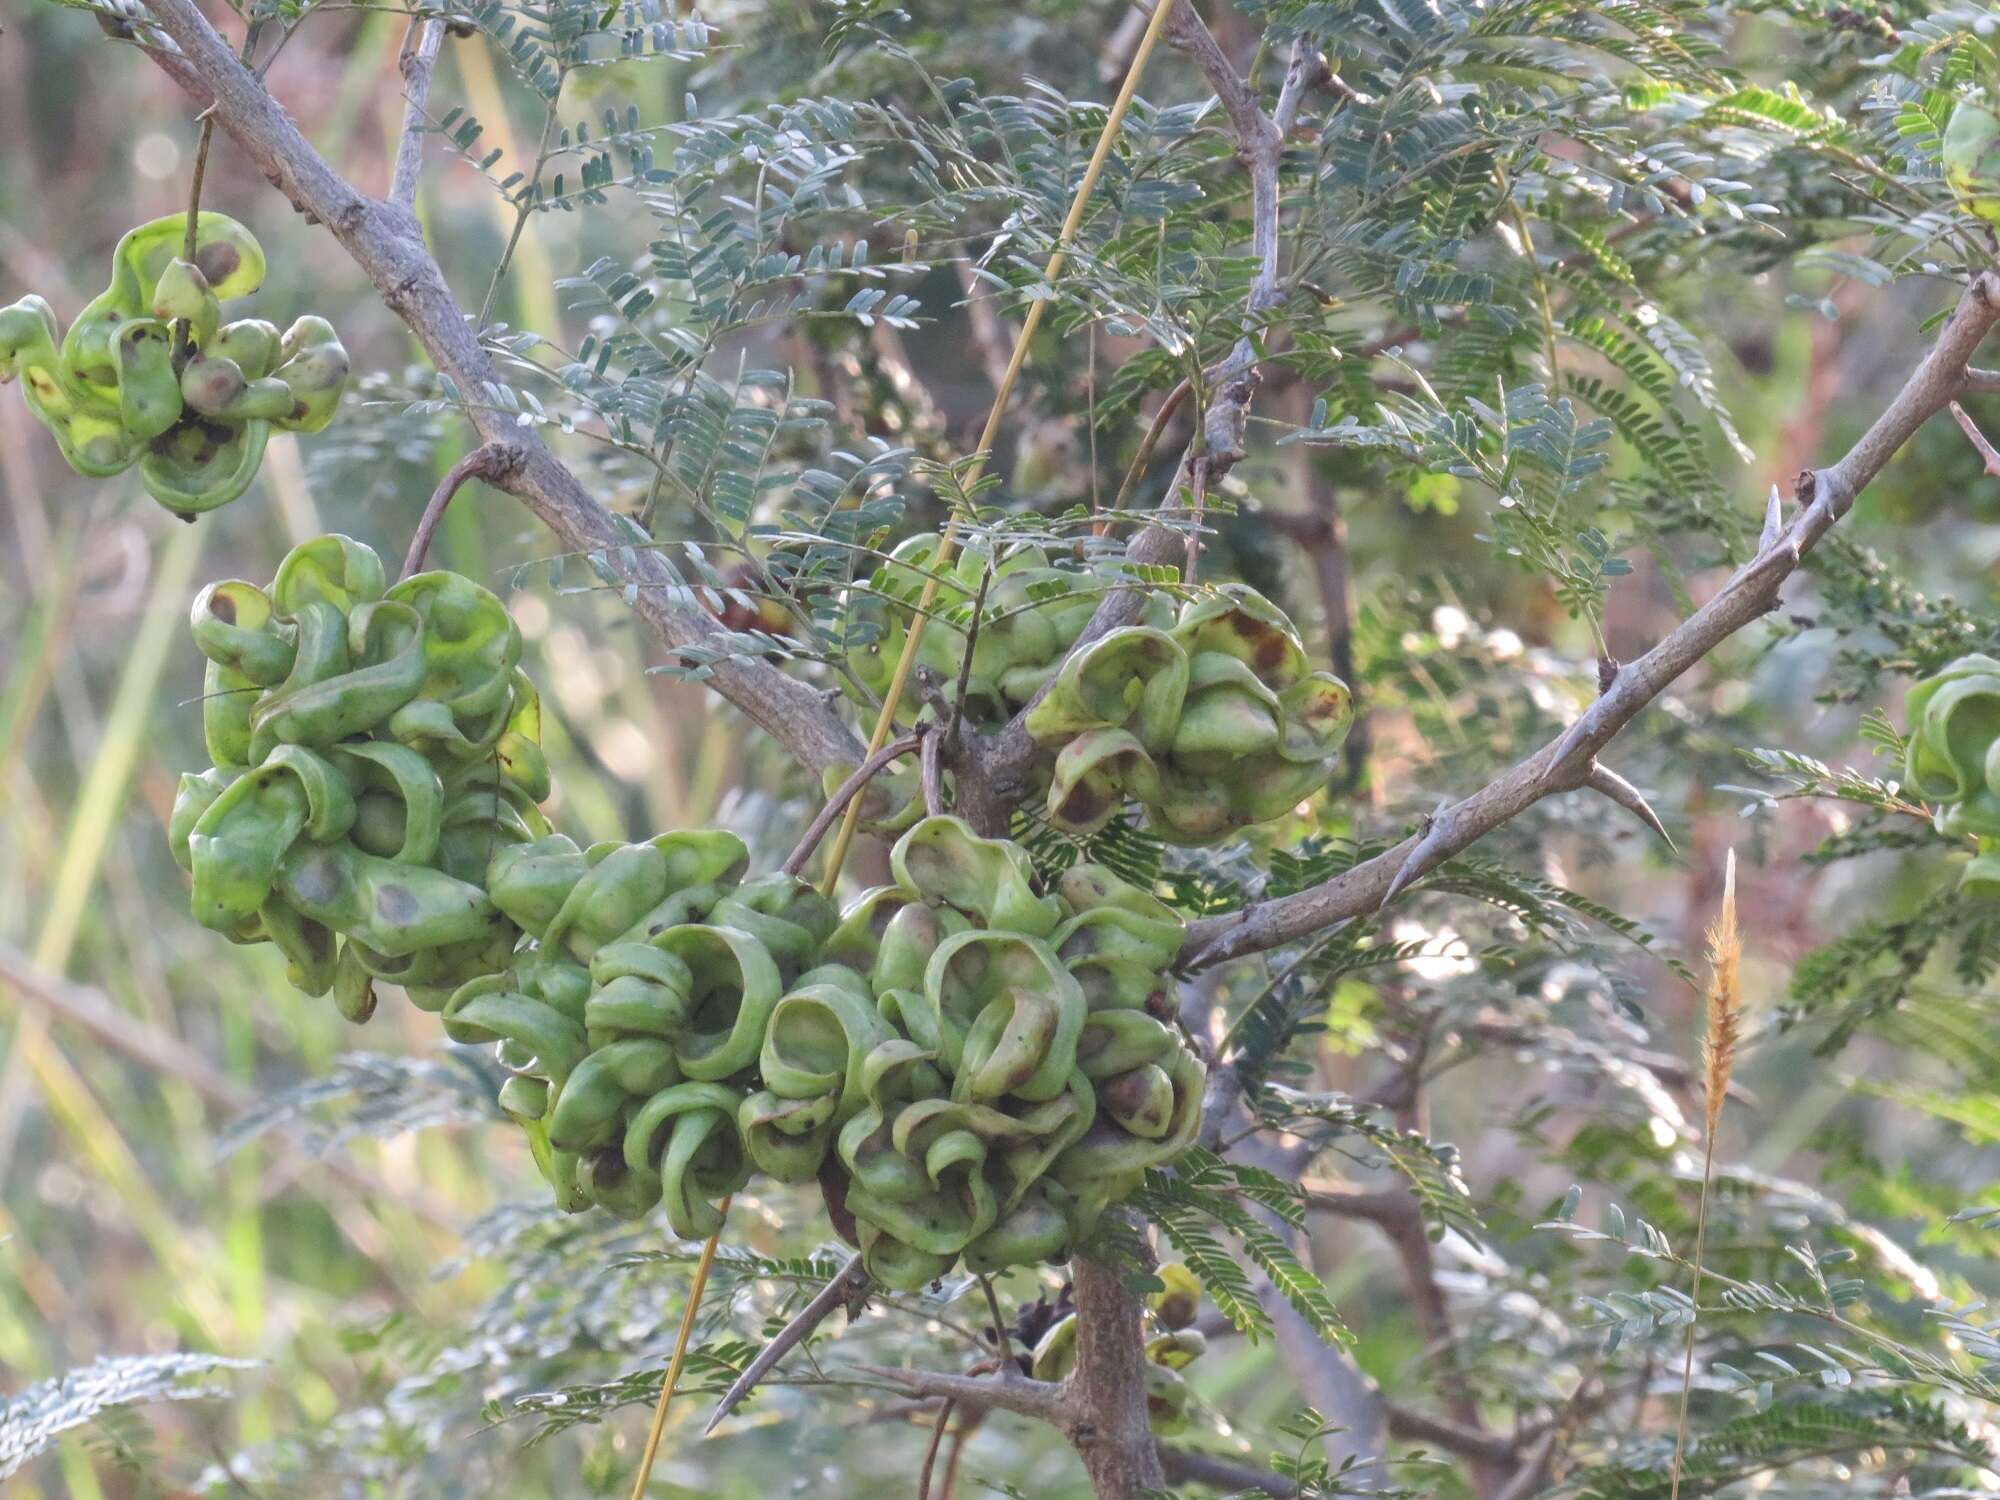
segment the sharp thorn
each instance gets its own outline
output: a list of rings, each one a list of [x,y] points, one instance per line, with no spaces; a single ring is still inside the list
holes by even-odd
[[[1573,721],[1555,743],[1554,753],[1548,763],[1550,773],[1563,765],[1584,733],[1589,714],[1588,710]]]
[[[1639,819],[1666,844],[1670,852],[1678,853],[1677,847],[1657,813],[1633,784],[1601,763],[1593,760],[1583,784],[1604,796]]]
[[[709,1437],[720,1423],[733,1412],[770,1370],[818,1327],[836,1309],[867,1284],[867,1275],[858,1252],[765,1346],[721,1398],[703,1430],[703,1438]]]
[[[1778,540],[1783,531],[1783,509],[1781,496],[1778,488],[1774,483],[1770,489],[1758,550],[1760,555],[1769,551]]]
[[[1431,858],[1443,844],[1451,826],[1447,814],[1441,813],[1431,819],[1423,835],[1396,873],[1378,904],[1378,910],[1385,908],[1395,901],[1427,868]]]

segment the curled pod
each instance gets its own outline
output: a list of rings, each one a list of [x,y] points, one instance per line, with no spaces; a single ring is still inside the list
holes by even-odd
[[[440,1015],[449,1038],[466,1045],[500,1044],[511,1070],[546,1082],[552,1095],[559,1092],[571,1073],[589,1055],[582,1026],[542,999],[526,993],[511,974],[494,974],[470,981],[455,991]]]
[[[270,424],[259,420],[234,424],[196,416],[180,422],[144,446],[138,464],[141,480],[154,499],[177,516],[190,517],[222,507],[240,497],[255,479],[268,441]]]
[[[1087,730],[1127,729],[1150,754],[1164,751],[1171,743],[1189,686],[1188,654],[1170,634],[1156,629],[1134,626],[1113,630],[1071,655],[1043,700],[1030,710],[1024,725],[1033,738],[1046,747],[1060,746]]]
[[[992,928],[1002,928],[1040,938],[1052,932],[1064,916],[1059,902],[1035,895],[1033,866],[1025,850],[1011,841],[982,838],[958,817],[940,816],[928,817],[905,833],[891,852],[891,868],[900,884],[930,901],[946,904]]]
[[[1081,989],[1046,944],[1016,932],[971,929],[946,938],[931,956],[921,991],[898,996],[895,1019],[914,1040],[937,1053],[944,1067],[970,1089],[1000,1088],[1001,1093],[1032,1102],[1053,1098],[1065,1088],[1088,1007]],[[1035,1038],[1036,1050],[1023,1052],[1029,1037]]]
[[[1157,1118],[1150,1110],[1157,1103],[1155,1079],[1140,1068],[1138,1083],[1124,1084],[1133,1072],[1117,1074],[1097,1086],[1099,1112],[1088,1132],[1050,1165],[1054,1178],[1077,1193],[1105,1195],[1104,1202],[1116,1201],[1144,1170],[1171,1162],[1195,1142],[1201,1123],[1205,1070],[1198,1056],[1182,1045],[1161,1062],[1151,1064],[1165,1080],[1170,1094],[1163,1127],[1156,1130]],[[1110,1111],[1114,1105],[1149,1133],[1135,1132]]]
[[[389,718],[389,734],[435,759],[465,761],[489,754],[504,731],[512,711],[514,676],[523,649],[519,629],[495,594],[460,574],[434,570],[403,580],[388,591],[386,601],[407,608],[417,622],[421,671],[418,688]]]
[[[299,746],[282,746],[258,766],[233,778],[203,810],[188,829],[187,847],[194,888],[192,909],[197,921],[218,931],[232,931],[256,915],[271,897],[287,858],[302,837],[320,846],[342,837],[353,824],[356,807],[347,781],[330,762]]]
[[[477,887],[427,867],[406,865],[365,853],[346,842],[333,845],[299,843],[280,868],[278,889],[298,911],[383,955],[398,959],[426,949],[490,938],[504,919]]]
[[[686,925],[668,929],[650,940],[652,945],[683,962],[689,972],[688,1030],[676,1043],[677,1060],[688,1079],[705,1081],[725,1080],[755,1062],[783,987],[778,966],[764,946],[749,934],[730,927]]]
[[[634,1112],[624,1139],[623,1156],[631,1172],[655,1174],[661,1184],[661,1198],[672,1230],[682,1238],[695,1239],[715,1233],[724,1221],[718,1202],[748,1184],[752,1168],[735,1125],[742,1098],[739,1092],[710,1080],[678,1083],[653,1095]]]

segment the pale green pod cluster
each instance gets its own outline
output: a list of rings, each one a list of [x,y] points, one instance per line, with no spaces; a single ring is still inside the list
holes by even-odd
[[[943,573],[917,653],[934,692],[904,691],[898,717],[907,724],[927,716],[937,692],[955,693],[976,602],[979,624],[964,671],[963,712],[972,729],[991,728],[1027,708],[1026,728],[1055,761],[1047,769],[1046,816],[1054,826],[1080,836],[1098,831],[1130,800],[1140,804],[1153,831],[1168,842],[1200,846],[1283,815],[1324,781],[1351,722],[1351,693],[1332,673],[1312,670],[1295,628],[1283,612],[1249,586],[1145,591],[1136,622],[1071,651],[1108,590],[1123,578],[1113,564],[1095,570],[1053,566],[1043,551],[1029,546],[999,557],[975,541]],[[850,693],[865,704],[886,694],[937,556],[939,538],[921,535],[904,542],[850,601],[853,619],[872,627],[847,657]],[[923,815],[918,773],[908,766],[870,784],[863,824],[878,833],[898,833]],[[853,768],[835,765],[824,774],[829,794]],[[977,592],[991,566],[984,602]]]
[[[220,303],[254,293],[266,272],[263,251],[246,227],[222,214],[198,214],[195,258],[184,260],[186,217],[176,214],[131,229],[114,249],[111,286],[87,305],[64,335],[48,302],[32,295],[0,310],[0,384],[20,376],[29,409],[49,428],[73,470],[92,477],[110,477],[136,465],[149,492],[167,509],[188,518],[239,497],[257,473],[272,428],[315,433],[331,422],[347,379],[349,359],[330,325],[319,317],[301,317],[285,332],[258,318],[222,323]]]
[[[1978,852],[1963,871],[1960,888],[1982,895],[2000,895],[2000,660],[1975,653],[1958,659],[1911,689],[1904,704],[1909,728],[1904,767],[1905,785],[1933,808],[1936,830],[1949,837],[1974,838]]]
[[[561,1203],[639,1214],[661,1204],[675,1232],[692,1238],[715,1232],[723,1200],[760,1174],[783,1183],[817,1182],[878,1282],[913,1289],[964,1263],[977,1271],[1066,1257],[1107,1206],[1192,1143],[1200,1127],[1204,1067],[1172,1022],[1161,977],[1182,944],[1183,922],[1170,908],[1099,867],[1078,867],[1042,893],[1019,846],[976,836],[957,818],[932,817],[909,829],[892,851],[896,883],[865,892],[842,914],[793,876],[742,879],[744,846],[726,834],[687,832],[582,850],[558,836],[499,850],[486,877],[493,902],[533,939],[507,971],[463,985],[443,1010],[447,1032],[463,1042],[494,1042],[512,1075],[501,1102],[524,1126]]]
[[[1129,797],[1141,803],[1153,831],[1171,843],[1206,844],[1284,814],[1322,782],[1350,724],[1351,696],[1345,684],[1328,672],[1311,670],[1299,636],[1283,612],[1246,584],[1207,590],[1187,602],[1169,629],[1142,624],[1112,631],[1068,657],[1048,694],[1027,714],[1026,728],[1040,746],[1057,752],[1047,799],[1047,818],[1056,826],[1081,835],[1101,828]]]
[[[520,668],[521,636],[498,597],[462,575],[434,570],[389,586],[377,554],[347,537],[327,534],[288,553],[268,588],[234,579],[205,587],[191,608],[191,631],[207,660],[202,721],[213,769],[182,778],[169,826],[173,852],[192,877],[196,920],[240,942],[274,941],[289,958],[293,982],[312,995],[332,990],[344,1014],[359,1021],[372,1012],[376,979],[403,985],[418,1004],[435,1009],[464,980],[506,966],[520,931],[486,895],[486,871],[496,849],[548,833],[537,804],[549,793],[536,691]]]
[[[1953,111],[1942,140],[1941,157],[1944,176],[1963,210],[1990,225],[2000,226],[2000,112],[1982,95],[1962,99]]]
[[[975,727],[1000,723],[1026,704],[1054,673],[1117,576],[1112,570],[1053,565],[1042,548],[1024,547],[1005,552],[996,563],[980,612],[981,621],[965,673],[964,711]],[[921,534],[903,542],[850,601],[851,618],[874,628],[846,656],[852,675],[873,699],[844,684],[857,702],[868,708],[885,695],[915,616],[915,607],[934,569],[941,538]],[[982,577],[992,559],[992,550],[975,539],[958,552],[942,575],[916,659],[943,686],[955,692]],[[1171,624],[1173,605],[1162,596],[1149,596],[1146,606],[1149,623]],[[907,692],[899,707],[899,721],[913,724],[924,709],[919,695]]]

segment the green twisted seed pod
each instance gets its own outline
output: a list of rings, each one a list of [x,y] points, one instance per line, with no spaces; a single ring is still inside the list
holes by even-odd
[[[379,601],[357,606],[345,620],[330,602],[308,604],[298,615],[298,649],[292,672],[285,681],[259,701],[251,714],[253,759],[269,744],[288,743],[328,746],[377,729],[392,719],[420,688],[424,678],[425,628],[415,611],[401,602]]]
[[[1191,659],[1186,699],[1171,737],[1170,752],[1177,764],[1189,771],[1214,774],[1226,770],[1235,759],[1276,750],[1282,739],[1278,698],[1239,658],[1215,652],[1204,652]]]
[[[309,315],[296,320],[283,336],[279,363],[270,377],[288,392],[291,403],[288,411],[273,419],[285,429],[310,434],[323,430],[336,414],[349,372],[350,360],[331,325],[321,318]]]
[[[2000,743],[2000,662],[1980,654],[1961,658],[1911,689],[1904,706],[1910,729],[1905,761],[1905,781],[1935,807],[1939,832],[1990,837],[2000,834],[2000,779],[1994,746]]]
[[[419,950],[490,937],[501,917],[478,888],[434,869],[401,864],[364,853],[349,844],[323,846],[300,843],[279,870],[278,890],[302,913],[389,957],[405,957]]]
[[[2000,148],[2000,117],[1984,97],[1968,97],[1957,103],[1943,135],[1941,157],[1945,178],[1964,211],[1992,225],[2000,225]]]
[[[676,1084],[653,1095],[635,1113],[625,1134],[623,1154],[628,1168],[635,1173],[655,1172],[661,1184],[661,1200],[674,1233],[686,1239],[703,1238],[718,1231],[723,1221],[718,1202],[748,1184],[752,1168],[735,1126],[742,1095],[718,1082],[694,1081]]]
[[[543,938],[571,893],[591,868],[583,851],[565,835],[552,834],[528,843],[504,847],[495,852],[487,870],[487,889],[495,905],[532,937]]]
[[[737,1123],[747,1151],[756,1168],[778,1182],[798,1184],[814,1180],[823,1166],[834,1127],[835,1096],[827,1094],[811,1098],[786,1098],[766,1089],[747,1095],[739,1108]]]
[[[1185,938],[1185,923],[1178,913],[1157,898],[1126,881],[1103,866],[1085,863],[1071,867],[1058,880],[1058,895],[1078,914],[1064,923],[1050,938],[1050,945],[1073,970],[1077,961],[1087,957],[1111,958],[1162,970],[1175,960]]]
[[[841,964],[864,974],[874,970],[887,931],[892,921],[900,912],[913,906],[921,909],[921,897],[899,886],[886,885],[868,888],[852,901],[823,945],[822,958],[826,963]],[[927,949],[914,970],[920,979],[923,962],[929,958]]]
[[[838,922],[838,909],[809,883],[795,876],[776,874],[743,882],[709,908],[708,923],[749,933],[765,946],[787,980],[815,964],[822,944]]]
[[[1025,726],[1038,743],[1061,743],[1078,734],[1097,729],[1127,729],[1150,752],[1162,751],[1170,744],[1188,688],[1189,658],[1178,642],[1164,631],[1136,626],[1114,630],[1071,655],[1047,696],[1029,712]]]
[[[488,754],[504,730],[512,708],[512,687],[522,648],[520,632],[498,597],[459,574],[433,570],[404,580],[388,591],[387,600],[408,608],[419,626],[423,675],[418,690],[390,719],[391,735],[433,757],[467,760]]]
[[[727,927],[684,925],[668,929],[649,941],[685,964],[690,974],[688,1031],[677,1045],[677,1057],[684,1073],[692,1080],[713,1081],[730,1077],[751,1065],[758,1055],[783,986],[778,966],[764,946],[749,934]]]
[[[200,268],[194,263],[175,257],[163,268],[154,287],[150,303],[151,317],[162,322],[184,321],[187,325],[187,337],[195,348],[206,349],[213,343],[220,326],[219,301]]]
[[[939,909],[912,903],[897,911],[885,927],[870,974],[877,995],[906,990],[921,990],[931,957],[946,937],[971,929],[970,919],[951,908]]]
[[[62,358],[77,380],[108,404],[117,400],[112,342],[121,323],[150,313],[160,280],[178,258],[185,239],[186,216],[177,213],[133,228],[121,238],[113,253],[112,284],[81,312],[62,343]],[[198,215],[195,265],[216,300],[230,300],[253,293],[262,282],[265,269],[264,255],[254,236],[238,222],[220,213],[203,212]]]
[[[602,1148],[578,1154],[575,1176],[576,1191],[580,1199],[608,1210],[624,1218],[636,1220],[644,1217],[661,1200],[661,1182],[655,1173],[632,1171],[624,1160],[622,1149]]]
[[[1104,1109],[1086,1134],[1054,1161],[1050,1169],[1056,1180],[1080,1194],[1099,1190],[1171,1161],[1193,1144],[1201,1124],[1201,1097],[1206,1075],[1201,1061],[1192,1051],[1181,1045],[1159,1067],[1172,1089],[1172,1097],[1165,1127],[1158,1135],[1137,1135]],[[1123,1196],[1122,1189],[1115,1189],[1107,1202]],[[1134,1102],[1120,1092],[1120,1103]]]
[[[362,1024],[371,1018],[376,1007],[375,977],[360,960],[357,945],[350,942],[340,945],[331,987],[336,1006],[343,1018],[354,1024]]]
[[[332,988],[336,976],[338,949],[336,935],[329,929],[297,912],[282,900],[269,900],[260,909],[258,915],[261,940],[272,942],[287,958],[287,981],[304,993],[317,997]]]
[[[620,937],[667,894],[669,874],[665,856],[650,844],[599,844],[584,852],[588,872],[572,887],[542,938],[548,948],[566,948],[577,959],[587,963],[597,948]]]
[[[1157,1435],[1170,1436],[1185,1432],[1191,1424],[1192,1390],[1176,1371],[1160,1364],[1148,1362],[1145,1367],[1147,1410],[1150,1425]]]
[[[194,881],[193,913],[203,925],[229,932],[256,915],[270,897],[282,865],[301,836],[323,845],[343,836],[355,819],[355,805],[347,782],[328,761],[300,747],[283,746],[260,765],[233,779],[195,820],[188,834],[189,861]]]
[[[653,1038],[628,1038],[596,1048],[580,1061],[561,1084],[547,1119],[549,1138],[559,1148],[579,1151],[623,1141],[625,1117],[635,1105],[682,1080],[669,1043]]]
[[[1150,808],[1162,799],[1161,779],[1151,755],[1137,737],[1122,728],[1087,730],[1065,744],[1056,757],[1046,807],[1048,817],[1055,826],[1083,836],[1101,829],[1116,814],[1128,794],[1137,797]]]
[[[1090,1013],[1085,1023],[1077,1046],[1076,1066],[1093,1084],[1166,1058],[1180,1045],[1178,1034],[1170,1027],[1140,1010],[1115,1009]]]
[[[1064,959],[1072,977],[1083,991],[1090,1011],[1121,1009],[1142,1010],[1155,1015],[1173,1014],[1168,982],[1160,969],[1127,960],[1093,955]]]
[[[357,815],[351,836],[362,851],[405,864],[428,864],[436,855],[444,817],[444,788],[430,762],[407,747],[381,741],[359,741],[340,744],[332,754],[356,792]]]
[[[291,670],[297,645],[274,627],[272,604],[263,591],[245,580],[224,580],[206,586],[197,596],[190,610],[190,631],[203,655],[211,662],[238,674],[247,686],[268,687],[282,681]]]
[[[257,380],[269,375],[278,364],[283,339],[275,325],[265,320],[252,318],[233,321],[222,326],[214,338],[201,343],[202,356],[230,361],[245,380]]]
[[[218,766],[202,773],[185,773],[180,778],[168,825],[169,850],[183,870],[192,871],[191,835],[200,818],[243,772],[240,767]]]
[[[605,1046],[618,1037],[630,1035],[675,1039],[687,1032],[694,981],[690,967],[680,958],[647,942],[618,942],[603,946],[593,956],[588,970],[592,988],[584,1009],[584,1021],[593,1047]]]
[[[1031,1354],[1031,1373],[1035,1379],[1055,1383],[1065,1378],[1074,1370],[1076,1362],[1076,1346],[1079,1323],[1076,1315],[1072,1313],[1053,1324],[1036,1344]]]
[[[1006,1091],[1028,1101],[1046,1100],[1060,1092],[1075,1061],[1075,1048],[1088,1007],[1081,989],[1046,943],[1015,932],[974,929],[944,939],[926,967],[924,989],[900,1011],[905,1030],[921,1044],[936,1051],[947,1070],[956,1076],[963,1074],[969,1032],[997,1000],[1012,1008],[1026,997],[1041,997],[1053,1006],[1054,1026],[1046,1033],[1047,1045],[1028,1072]],[[999,1022],[987,1019],[980,1033],[983,1044]]]
[[[1009,841],[981,838],[963,820],[946,815],[924,819],[906,833],[893,849],[890,863],[899,883],[930,901],[942,902],[987,924],[1037,937],[1048,936],[1063,918],[1059,902],[1034,895],[1033,868],[1025,850]]]
[[[127,435],[135,441],[148,442],[168,431],[181,418],[183,403],[172,361],[172,335],[167,325],[157,319],[141,318],[123,324],[113,341],[113,352],[118,374],[119,418]]]
[[[1004,1212],[990,1229],[967,1244],[963,1253],[964,1265],[977,1274],[994,1274],[1013,1266],[1064,1262],[1070,1258],[1078,1236],[1071,1216],[1075,1198],[1058,1184],[1044,1180],[1035,1183],[1012,1208]]]
[[[511,1047],[515,1071],[542,1079],[556,1092],[589,1053],[581,1025],[541,999],[514,988],[514,975],[492,974],[469,981],[454,992],[440,1015],[445,1031],[452,1040],[469,1045],[501,1043]]]
[[[329,533],[296,546],[282,559],[269,592],[277,613],[287,618],[295,617],[310,603],[328,603],[344,615],[359,605],[382,599],[387,584],[382,562],[373,549],[342,534]]]
[[[180,516],[192,516],[219,508],[242,496],[256,476],[268,441],[269,423],[254,421],[235,426],[206,419],[185,420],[153,441],[137,462],[143,485],[162,506]]]
[[[1201,1281],[1183,1262],[1174,1261],[1161,1264],[1155,1273],[1162,1283],[1162,1289],[1147,1296],[1146,1301],[1148,1309],[1159,1324],[1170,1331],[1188,1330],[1198,1317],[1204,1289]]]
[[[199,355],[187,362],[176,387],[180,403],[203,417],[224,423],[271,422],[287,417],[294,405],[294,398],[285,384],[273,378],[251,378],[235,360],[221,355]]]

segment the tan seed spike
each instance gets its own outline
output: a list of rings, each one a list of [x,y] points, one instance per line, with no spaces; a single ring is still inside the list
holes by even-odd
[[[1742,940],[1737,918],[1735,886],[1736,864],[1733,849],[1726,859],[1724,892],[1720,908],[1707,934],[1711,974],[1707,992],[1706,1019],[1701,1048],[1706,1094],[1705,1133],[1712,1138],[1718,1125],[1741,1038],[1743,996],[1741,982]]]

